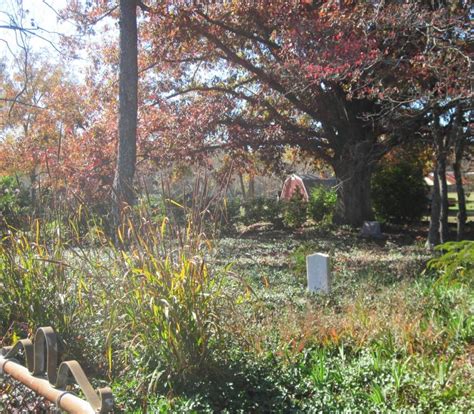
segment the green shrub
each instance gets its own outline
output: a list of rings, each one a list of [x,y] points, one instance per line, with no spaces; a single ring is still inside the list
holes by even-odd
[[[428,268],[440,272],[442,277],[448,279],[457,279],[463,281],[474,282],[474,241],[465,240],[465,241],[445,243],[436,247],[436,250],[442,252],[442,255],[431,260],[428,264]]]
[[[335,209],[337,198],[337,194],[335,190],[321,186],[315,188],[311,191],[309,200],[308,209],[308,216],[318,222],[322,221],[327,218],[330,219]]]
[[[384,166],[375,173],[372,180],[372,199],[374,208],[377,216],[382,220],[395,223],[412,222],[420,220],[426,210],[428,189],[425,183],[423,173],[420,166],[406,162],[401,162],[395,165]]]
[[[283,222],[284,226],[291,229],[300,227],[306,222],[307,216],[307,202],[304,201],[303,196],[299,190],[296,190],[293,194],[291,199],[283,203]]]
[[[235,221],[248,225],[254,224],[260,222],[268,222],[272,224],[277,228],[282,228],[282,203],[276,199],[264,197],[255,197],[240,204],[240,200],[238,199],[229,204],[231,209],[227,210],[232,212],[232,216],[229,214]]]
[[[2,222],[15,227],[20,225],[28,211],[28,206],[30,201],[28,191],[13,177],[9,176],[0,177],[0,226]]]
[[[264,197],[256,197],[245,201],[242,205],[240,212],[241,220],[243,224],[248,225],[263,221],[265,207],[266,205],[266,201]]]
[[[274,198],[265,198],[265,201],[262,212],[262,220],[272,223],[275,228],[282,228],[283,226],[282,207],[282,203],[278,199]]]

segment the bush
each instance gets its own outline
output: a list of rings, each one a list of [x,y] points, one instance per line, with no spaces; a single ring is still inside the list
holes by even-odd
[[[8,176],[0,177],[0,222],[6,223],[12,226],[18,226],[22,223],[22,219],[28,211],[29,199],[28,191],[22,186],[18,182],[14,177]]]
[[[420,220],[426,210],[428,189],[424,181],[422,169],[417,165],[406,162],[399,162],[401,163],[380,168],[375,174],[372,181],[372,199],[374,208],[377,216],[384,221],[396,223],[413,222]]]
[[[308,216],[318,222],[322,221],[326,218],[331,219],[334,212],[337,199],[337,194],[335,190],[326,188],[321,186],[322,187],[317,187],[312,190],[310,195],[308,207]]]
[[[306,221],[307,217],[307,203],[304,201],[303,196],[300,191],[295,191],[293,194],[291,199],[283,204],[283,223],[285,227],[290,228],[298,228],[302,226]]]
[[[442,277],[450,280],[455,279],[472,282],[474,274],[474,241],[464,240],[466,241],[454,242],[449,242],[436,246],[436,250],[442,252],[442,255],[431,260],[428,264],[428,269],[435,270],[441,273]]]
[[[280,202],[276,199],[264,197],[256,197],[244,202],[240,211],[241,215],[240,216],[243,224],[248,225],[264,221],[271,223],[277,228],[282,226],[282,207]]]

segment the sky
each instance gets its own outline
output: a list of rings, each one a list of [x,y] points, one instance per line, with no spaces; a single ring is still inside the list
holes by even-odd
[[[68,0],[0,0],[0,26],[5,25],[11,25],[11,16],[16,16],[15,19],[19,20],[18,16],[19,4],[21,4],[24,11],[24,16],[18,23],[27,29],[31,29],[36,35],[29,36],[29,43],[33,52],[45,52],[52,61],[61,61],[65,57],[61,53],[60,38],[60,34],[71,36],[76,34],[75,26],[72,22],[59,20],[57,12],[65,8]],[[20,51],[18,44],[21,44],[21,39],[17,31],[9,29],[0,28],[0,60],[8,64],[12,62],[13,56]],[[85,69],[89,62],[85,52],[80,52],[77,58],[73,60],[66,60],[69,71],[76,78],[80,80],[84,77]]]
[[[19,2],[18,0],[0,0],[0,25],[7,25],[11,23],[11,15],[21,25],[27,29],[32,29],[38,36],[31,36],[31,46],[35,49],[45,49],[53,55],[55,51],[53,46],[49,42],[55,44],[59,44],[59,36],[54,33],[74,34],[75,30],[73,25],[67,22],[59,23],[55,10],[59,10],[65,7],[67,0],[23,0]],[[18,35],[14,30],[4,29],[0,29],[0,39],[2,39],[1,52],[2,57],[11,53],[9,49],[14,52],[17,50],[17,39]],[[18,11],[18,3],[22,4],[24,15],[23,17],[19,16]]]

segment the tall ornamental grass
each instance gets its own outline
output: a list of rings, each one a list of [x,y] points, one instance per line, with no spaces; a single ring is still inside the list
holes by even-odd
[[[29,230],[22,231],[11,229],[0,241],[0,326],[4,344],[26,335],[40,325],[52,325],[63,338],[64,351],[87,365],[95,366],[95,375],[106,377],[109,383],[115,377],[128,378],[143,400],[149,393],[172,388],[199,373],[211,356],[218,343],[218,321],[216,307],[221,296],[220,275],[212,274],[206,262],[206,257],[213,245],[206,235],[210,199],[200,193],[208,188],[200,184],[196,189],[195,200],[202,199],[202,203],[194,202],[190,209],[182,206],[186,224],[179,224],[161,214],[159,218],[144,204],[127,212],[115,235],[111,235],[100,225],[100,221],[83,217],[86,212],[61,220],[61,231],[56,231],[57,226],[35,220]]]

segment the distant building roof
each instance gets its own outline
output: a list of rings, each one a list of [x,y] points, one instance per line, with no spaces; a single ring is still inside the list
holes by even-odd
[[[295,174],[293,175],[298,176],[302,179],[304,183],[307,188],[311,188],[315,186],[322,185],[326,187],[332,187],[336,185],[338,180],[334,177],[328,178],[321,177],[311,174]]]
[[[452,186],[456,185],[456,180],[453,172],[446,172],[446,178],[447,184],[448,186]],[[424,178],[426,183],[430,186],[434,186],[434,179],[433,181],[434,174],[432,173],[434,172],[430,173]],[[467,182],[463,177],[462,182],[463,185],[467,184]]]
[[[337,179],[333,177],[329,178],[318,177],[318,176],[311,174],[292,174],[284,182],[281,194],[281,198],[287,200],[291,199],[294,193],[297,189],[301,192],[304,200],[308,201],[312,189],[318,186],[330,187],[334,187],[337,183]]]

